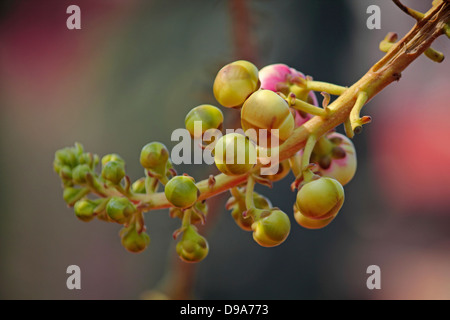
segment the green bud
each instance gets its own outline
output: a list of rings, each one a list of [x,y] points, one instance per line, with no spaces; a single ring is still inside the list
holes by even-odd
[[[253,236],[254,240],[260,245],[266,247],[271,247],[276,246],[280,244],[285,241],[290,232],[290,228],[291,226],[289,218],[284,212],[276,208],[274,208],[267,213],[263,213],[260,218],[252,224]]]
[[[56,151],[55,154],[54,165],[57,166],[61,166],[65,165],[71,167],[69,168],[73,168],[78,165],[78,158],[76,153],[76,149],[67,147]]]
[[[210,129],[221,129],[223,121],[223,115],[221,110],[214,106],[208,104],[204,104],[196,107],[191,110],[187,115],[185,119],[185,124],[186,128],[190,133],[192,138],[201,138],[205,132]],[[201,122],[201,126],[199,132],[195,132],[195,122]]]
[[[77,218],[85,222],[88,222],[92,220],[95,216],[94,211],[98,205],[95,201],[87,199],[82,199],[78,201],[77,201],[74,206],[74,211]]]
[[[143,147],[141,151],[140,158],[140,163],[144,168],[149,170],[153,173],[162,177],[166,174],[166,165],[169,159],[169,152],[165,145],[159,142],[151,142]]]
[[[117,161],[109,161],[103,166],[102,171],[102,177],[106,180],[110,181],[114,184],[119,184],[121,181],[125,176],[125,170],[123,162]]]
[[[237,133],[231,133],[223,136],[216,143],[214,150],[214,158],[217,168],[223,173],[227,175],[241,175],[249,172],[253,168],[257,161],[256,160],[257,154],[256,149],[252,142],[245,136]]]
[[[114,221],[123,224],[128,221],[132,214],[136,212],[136,208],[131,202],[128,198],[120,197],[112,197],[108,202],[106,208],[106,212],[109,217]]]
[[[146,192],[145,182],[145,178],[141,178],[137,180],[131,185],[131,190],[135,193],[145,194]]]
[[[90,153],[83,153],[79,158],[79,163],[82,164],[87,164],[92,170],[99,162],[99,160],[98,155]]]
[[[87,175],[92,173],[91,168],[86,164],[80,164],[73,169],[72,174],[72,178],[74,182],[79,184],[83,184],[87,182]]]
[[[121,238],[121,242],[124,248],[131,252],[136,253],[141,252],[147,248],[150,242],[150,238],[148,234],[143,231],[140,234],[137,230],[134,224],[129,227],[122,229],[120,233]]]
[[[165,195],[167,199],[170,203],[176,207],[181,208],[187,208],[192,206],[197,200],[200,192],[195,183],[192,177],[186,176],[174,176],[165,186]]]
[[[60,175],[61,179],[66,180],[72,180],[72,170],[69,166],[65,165],[61,167],[58,173]]]
[[[115,154],[108,154],[104,156],[103,155],[101,162],[102,163],[102,167],[104,167],[108,162],[112,161],[121,162],[125,167],[125,161],[119,156],[121,155]]]
[[[303,185],[297,193],[296,203],[297,207],[301,214],[310,219],[327,219],[335,216],[343,205],[344,199],[344,190],[341,184],[337,180],[327,177],[321,177],[320,179],[314,180]]]
[[[82,198],[90,192],[89,188],[81,188],[65,187],[63,193],[63,198],[65,201],[69,206],[73,206],[76,202]]]
[[[181,240],[177,243],[176,247],[176,251],[182,260],[186,262],[198,262],[204,259],[208,255],[209,249],[208,243],[205,238],[198,234],[195,227],[190,224],[184,231]]]

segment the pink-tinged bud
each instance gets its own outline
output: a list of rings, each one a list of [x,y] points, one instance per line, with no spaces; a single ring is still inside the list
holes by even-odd
[[[287,96],[292,91],[297,97],[297,98],[318,106],[318,101],[313,91],[306,90],[297,84],[306,78],[304,74],[284,64],[273,64],[264,67],[259,72],[259,76],[261,84],[260,88],[277,92],[281,92]]]
[[[351,140],[344,135],[337,132],[331,132],[319,140],[314,149],[311,156],[311,162],[316,164],[313,171],[318,175],[335,179],[340,182],[343,186],[350,182],[356,173],[357,163],[356,150]],[[303,150],[300,150],[298,155],[302,156]]]
[[[351,140],[344,135],[336,132],[333,132],[326,137],[332,142],[334,141],[336,145],[331,152],[331,162],[328,168],[323,168],[319,165],[315,167],[317,167],[317,173],[322,176],[327,177],[333,178],[340,182],[343,186],[350,182],[354,176],[356,172],[357,166],[357,161],[355,148]]]

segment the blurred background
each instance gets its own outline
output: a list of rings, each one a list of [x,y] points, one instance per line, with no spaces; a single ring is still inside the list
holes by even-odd
[[[352,182],[345,187],[346,201],[337,219],[323,230],[309,231],[297,225],[291,213],[296,194],[290,191],[291,175],[270,189],[263,187],[256,189],[293,218],[291,233],[286,242],[276,248],[263,248],[256,244],[250,234],[239,229],[224,206],[229,194],[216,197],[210,202],[215,213],[204,231],[211,247],[208,257],[197,265],[181,263],[175,254],[172,232],[181,225],[179,220],[171,219],[166,210],[147,212],[146,222],[151,241],[149,248],[141,254],[130,254],[120,245],[119,226],[95,220],[89,223],[80,222],[63,200],[60,181],[52,166],[55,151],[78,141],[89,151],[99,154],[118,153],[127,161],[127,172],[133,180],[144,175],[139,163],[140,149],[148,142],[161,141],[171,149],[177,143],[170,140],[172,130],[184,127],[184,117],[191,108],[204,103],[217,104],[212,94],[212,84],[216,73],[223,65],[237,59],[251,59],[259,68],[272,63],[285,63],[319,80],[349,86],[362,76],[382,55],[377,46],[390,30],[403,36],[416,22],[401,12],[391,1],[375,0],[271,1],[267,0],[193,1],[129,0],[21,1],[3,0],[0,6],[0,299],[135,299],[156,297],[155,292],[163,293],[170,298],[223,299],[450,299],[450,155],[449,60],[438,65],[422,56],[404,72],[401,81],[390,85],[365,107],[363,114],[372,115],[373,121],[354,140],[358,155],[358,171]],[[200,180],[217,171],[214,167],[191,165],[176,167],[179,173],[186,172]],[[66,9],[71,3],[81,7],[81,30],[68,30]],[[381,290],[366,289],[367,267],[375,264],[381,267]],[[366,8],[372,4],[381,7],[381,30],[368,30]],[[81,267],[81,290],[68,290],[66,268],[73,264]],[[442,37],[435,42],[434,47],[450,56],[450,42]],[[431,1],[404,1],[413,8],[425,11]],[[222,109],[229,127],[235,125],[237,112]]]

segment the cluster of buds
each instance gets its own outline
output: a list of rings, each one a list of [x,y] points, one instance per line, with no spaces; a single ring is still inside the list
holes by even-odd
[[[408,35],[397,42],[397,34],[389,33],[380,45],[380,50],[389,52],[380,60],[357,82],[349,88],[318,81],[284,64],[272,64],[259,69],[249,61],[239,60],[225,65],[216,75],[212,90],[217,102],[225,108],[240,109],[241,132],[233,132],[222,135],[224,116],[220,108],[209,104],[202,104],[192,109],[185,118],[185,127],[190,137],[198,141],[203,149],[210,151],[215,166],[221,173],[196,183],[192,176],[176,174],[168,149],[160,142],[151,142],[141,149],[140,162],[144,169],[144,176],[132,182],[126,173],[125,162],[118,154],[105,155],[101,160],[101,173],[94,171],[100,160],[97,155],[85,152],[80,144],[55,152],[54,169],[61,179],[64,200],[74,211],[77,218],[85,222],[97,219],[122,225],[120,236],[122,245],[131,252],[141,252],[151,243],[144,221],[143,212],[169,207],[170,217],[181,219],[181,227],[172,234],[175,239],[180,238],[175,250],[185,262],[199,262],[208,255],[209,247],[205,238],[199,234],[196,224],[205,224],[208,208],[207,199],[230,189],[231,196],[226,205],[238,227],[253,234],[253,238],[260,246],[271,247],[282,244],[292,230],[289,215],[272,205],[268,199],[254,191],[256,183],[269,186],[293,173],[295,178],[291,186],[293,191],[298,190],[292,214],[297,224],[308,229],[321,229],[336,218],[344,203],[344,186],[350,182],[356,171],[357,163],[355,149],[350,139],[371,121],[371,117],[359,115],[363,106],[387,85],[399,79],[404,69],[422,53],[437,63],[443,60],[443,54],[431,48],[431,43],[440,35],[450,36],[449,16],[450,4],[448,0],[433,0],[432,8],[426,13],[418,12],[394,0],[395,4],[418,22]],[[346,136],[335,131],[335,126],[343,123]],[[320,92],[323,97],[321,107],[314,92]],[[331,95],[341,96],[331,103]],[[164,191],[158,192],[162,184]]]
[[[295,128],[301,126],[315,115],[327,117],[327,108],[330,98],[328,91],[322,92],[325,97],[321,108],[312,89],[318,87],[329,91],[334,94],[342,93],[346,88],[324,83],[318,83],[296,70],[283,64],[275,64],[266,66],[260,70],[248,62],[238,61],[227,65],[220,70],[216,77],[214,85],[214,94],[218,101],[233,101],[233,104],[221,104],[225,107],[241,108],[241,126],[250,142],[240,144],[246,148],[236,148],[250,160],[259,156],[262,150],[270,146],[272,150],[291,136]],[[234,150],[232,146],[239,140],[246,140],[237,134],[229,134],[222,137],[216,145],[216,163],[219,170],[226,175],[244,174],[249,173],[258,182],[271,185],[275,181],[282,179],[292,170],[296,177],[293,188],[298,188],[297,200],[294,206],[294,217],[299,225],[309,229],[317,229],[327,226],[336,216],[344,203],[344,193],[343,186],[353,178],[356,170],[356,157],[354,145],[347,137],[333,130],[317,139],[311,139],[306,153],[301,149],[296,156],[280,163],[278,172],[268,175],[260,175],[261,170],[254,172],[254,162],[246,162],[222,164],[224,150]],[[232,210],[232,216],[242,230],[253,231],[253,238],[262,246],[275,246],[284,241],[289,233],[290,225],[287,215],[277,208],[272,209],[269,201],[257,194],[245,197],[240,189],[234,187],[227,208]],[[268,134],[261,135],[261,130]],[[253,189],[244,191],[252,193]],[[217,156],[218,150],[222,156]],[[236,154],[231,152],[234,156],[236,161]]]
[[[185,118],[185,127],[191,138],[200,143],[201,147],[210,151],[216,167],[224,176],[237,181],[225,188],[212,176],[208,179],[207,190],[219,188],[223,191],[230,190],[231,196],[226,206],[237,225],[243,230],[251,232],[256,243],[265,247],[274,247],[284,242],[291,231],[291,222],[288,214],[273,206],[270,200],[254,191],[256,183],[269,186],[293,173],[295,177],[293,186],[299,189],[292,216],[299,225],[312,230],[326,226],[335,218],[343,204],[344,198],[343,186],[351,180],[356,170],[356,158],[353,144],[345,135],[332,131],[317,138],[313,132],[305,148],[290,158],[281,161],[272,157],[295,130],[314,116],[328,116],[326,105],[330,98],[326,95],[321,108],[314,92],[315,85],[327,89],[327,84],[315,82],[298,71],[283,64],[268,65],[260,70],[250,62],[239,60],[224,66],[218,73],[214,81],[213,92],[218,103],[226,108],[240,109],[241,132],[233,132],[222,135],[224,116],[220,108],[210,104],[202,104],[189,111]],[[205,223],[208,210],[204,186],[187,174],[178,175],[173,166],[169,151],[165,145],[159,142],[150,142],[141,149],[140,163],[144,169],[144,176],[132,182],[126,173],[124,160],[117,154],[106,154],[100,161],[98,156],[84,151],[80,144],[59,150],[55,153],[54,168],[62,179],[64,191],[62,196],[69,206],[74,207],[75,215],[81,220],[87,222],[97,218],[103,221],[117,223],[123,226],[119,234],[123,247],[132,252],[142,252],[151,242],[144,221],[143,213],[154,208],[156,199],[167,202],[161,207],[169,207],[170,217],[181,219],[181,226],[173,232],[174,239],[179,239],[175,250],[184,262],[197,262],[203,260],[209,253],[208,241],[199,233],[196,225]],[[329,84],[331,92],[345,89]],[[101,162],[101,171],[98,175],[94,169]],[[276,170],[267,173],[267,169],[275,164]],[[267,163],[268,156],[274,163]],[[164,192],[157,192],[162,185]]]
[[[125,172],[125,162],[118,154],[107,154],[101,160],[102,167],[100,175],[94,171],[99,161],[99,157],[91,153],[85,153],[81,144],[77,143],[74,147],[64,148],[56,152],[54,162],[54,169],[60,176],[63,183],[63,198],[69,206],[74,208],[75,216],[82,221],[88,222],[96,218],[103,221],[117,223],[124,226],[120,233],[122,245],[131,252],[141,252],[149,245],[150,239],[146,233],[141,209],[126,196],[131,193],[130,181]],[[90,193],[96,194],[99,198],[93,199],[89,197]],[[114,193],[108,192],[114,188]]]

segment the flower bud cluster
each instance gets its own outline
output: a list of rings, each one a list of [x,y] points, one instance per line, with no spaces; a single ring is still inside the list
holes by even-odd
[[[314,82],[298,71],[283,64],[273,64],[260,69],[250,62],[243,60],[238,60],[224,66],[216,75],[213,86],[213,94],[219,104],[226,108],[232,108],[240,111],[240,126],[243,132],[210,137],[208,130],[222,132],[224,117],[220,109],[210,104],[201,104],[194,108],[186,115],[184,123],[191,138],[201,140],[200,146],[211,150],[217,169],[226,176],[240,176],[247,179],[247,188],[236,184],[230,188],[232,196],[226,206],[237,225],[243,230],[251,232],[255,242],[264,247],[278,246],[286,240],[291,230],[290,218],[286,213],[271,204],[270,200],[254,191],[255,183],[269,185],[286,177],[291,171],[297,175],[295,186],[299,187],[294,208],[294,218],[299,225],[309,229],[319,229],[325,227],[336,217],[344,202],[344,186],[352,179],[356,170],[355,148],[348,138],[336,132],[330,132],[317,140],[314,132],[309,136],[304,157],[302,149],[296,156],[278,163],[278,171],[266,176],[262,171],[270,166],[264,160],[278,154],[278,147],[291,137],[297,127],[301,126],[312,117],[310,113],[326,118],[330,109],[325,108],[330,99],[323,103],[324,109],[318,108],[317,98],[310,88],[317,90],[319,82]],[[151,209],[154,198],[170,208],[170,217],[181,219],[181,227],[173,233],[174,238],[180,237],[175,250],[184,262],[197,262],[203,260],[209,253],[208,241],[198,232],[197,224],[205,224],[208,208],[205,199],[205,184],[195,182],[194,178],[187,175],[177,175],[172,166],[169,151],[165,145],[159,142],[150,142],[141,149],[139,160],[146,174],[132,183],[126,173],[124,160],[116,153],[105,155],[100,161],[98,156],[84,151],[80,144],[59,150],[55,154],[53,165],[63,184],[63,197],[67,204],[73,208],[76,218],[87,223],[94,219],[121,224],[122,228],[119,234],[124,248],[131,252],[141,252],[151,243],[144,224],[143,212]],[[212,176],[207,181],[214,195],[216,179]],[[219,175],[222,185],[218,192],[224,189],[223,179],[235,179]],[[97,174],[94,168],[101,162],[101,173]],[[164,191],[151,197],[162,184]],[[99,198],[90,197],[90,192]],[[298,155],[303,159],[299,164]]]

